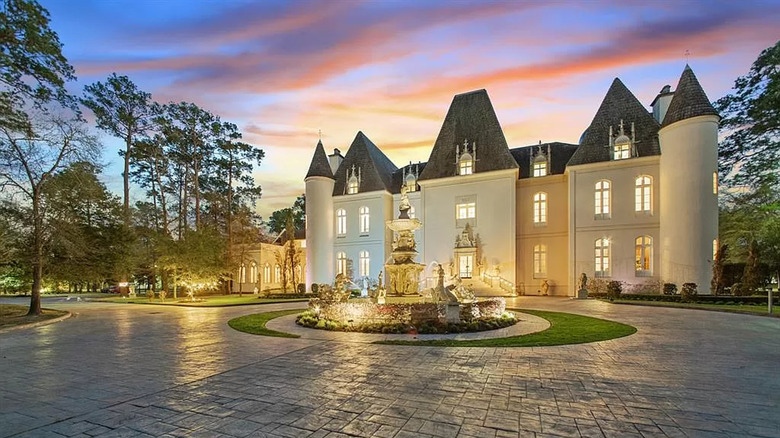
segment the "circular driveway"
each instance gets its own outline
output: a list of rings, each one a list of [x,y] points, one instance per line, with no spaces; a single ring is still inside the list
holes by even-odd
[[[592,344],[531,348],[453,348],[377,345],[345,340],[271,338],[240,333],[227,327],[227,320],[245,314],[288,308],[303,307],[303,303],[217,308],[197,308],[99,303],[44,302],[44,306],[73,311],[75,316],[57,324],[0,334],[0,436],[231,436],[444,436],[635,436],[780,437],[780,319],[692,310],[611,305],[604,302],[535,297],[509,298],[508,307],[561,311],[609,319],[633,325],[640,330],[632,336]]]

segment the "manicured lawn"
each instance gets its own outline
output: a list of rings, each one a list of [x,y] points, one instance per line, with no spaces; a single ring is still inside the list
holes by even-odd
[[[48,309],[43,309],[43,313],[41,315],[33,316],[28,316],[26,315],[29,309],[27,306],[4,304],[0,304],[0,329],[7,328],[24,324],[39,322],[55,318],[67,314],[67,312],[63,311]]]
[[[654,301],[624,300],[614,300],[613,304],[619,304],[662,307],[680,308],[704,310],[748,314],[768,316],[776,317],[780,317],[780,306],[776,302],[773,310],[773,314],[768,314],[767,305],[749,305],[727,304],[711,304],[689,303],[666,302]]]
[[[292,338],[299,338],[300,336],[293,334],[275,331],[266,328],[266,323],[275,318],[301,312],[301,309],[276,311],[247,315],[232,319],[227,324],[232,328],[242,332],[266,336]]]
[[[175,300],[172,298],[168,298],[163,302],[158,299],[150,300],[144,297],[129,298],[115,297],[96,299],[92,301],[120,303],[139,304],[172,305],[190,307],[221,307],[230,306],[251,305],[269,303],[294,302],[305,302],[309,299],[301,298],[278,299],[274,298],[260,298],[255,295],[245,295],[241,296],[237,295],[225,295],[204,297],[202,301],[191,302],[185,297]]]
[[[550,322],[550,327],[546,330],[540,332],[517,336],[491,339],[457,341],[459,340],[433,340],[419,341],[391,340],[374,342],[380,344],[430,346],[457,347],[535,347],[587,343],[607,340],[627,336],[636,332],[636,327],[612,321],[566,313],[519,309],[511,309],[516,311],[542,317]]]

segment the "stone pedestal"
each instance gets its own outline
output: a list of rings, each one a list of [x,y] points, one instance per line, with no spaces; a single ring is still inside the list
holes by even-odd
[[[457,303],[446,303],[446,315],[445,319],[446,323],[450,323],[457,324],[460,322],[460,305]]]
[[[581,289],[577,291],[576,299],[587,299],[588,297],[588,293],[587,289]]]

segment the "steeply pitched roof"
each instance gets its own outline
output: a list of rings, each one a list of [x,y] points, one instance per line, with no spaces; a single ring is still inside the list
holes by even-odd
[[[579,145],[559,142],[541,143],[542,150],[546,155],[549,145],[550,156],[549,174],[553,175],[558,174],[563,174],[568,162],[577,149]],[[531,175],[531,159],[532,155],[540,145],[532,145],[509,149],[520,168],[519,178],[529,178]]]
[[[489,98],[486,90],[482,89],[454,96],[452,102],[425,168],[421,173],[420,180],[448,177],[456,175],[456,144],[462,144],[466,139],[470,144],[476,140],[477,146],[477,161],[475,165],[475,172],[481,172],[517,168],[517,163],[509,152],[506,140]]]
[[[614,127],[616,135],[620,120],[624,121],[626,133],[630,136],[631,122],[635,126],[638,156],[645,156],[660,155],[660,148],[657,135],[660,126],[653,117],[619,79],[615,78],[588,128],[583,135],[578,148],[569,162],[568,166],[606,161],[610,161],[609,138],[610,126]]]
[[[382,151],[361,132],[358,132],[345,156],[343,161],[334,175],[335,182],[333,196],[346,194],[347,170],[351,170],[354,164],[356,173],[360,169],[361,182],[359,188],[360,193],[379,190],[386,190],[392,192],[392,175],[398,169]]]
[[[400,192],[400,188],[403,183],[404,169],[407,175],[411,172],[413,173],[416,167],[419,176],[423,171],[427,164],[425,161],[420,163],[414,163],[403,166],[394,172],[392,176],[392,188],[391,193],[395,194]]]
[[[679,121],[697,116],[708,115],[719,115],[711,104],[690,66],[686,65],[681,76],[663,121],[662,126],[664,127]]]
[[[319,141],[315,149],[309,169],[306,175],[305,179],[310,177],[317,176],[333,178],[328,158],[321,141]]]

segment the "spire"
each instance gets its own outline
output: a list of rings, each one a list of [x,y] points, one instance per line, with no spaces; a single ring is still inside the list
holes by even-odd
[[[331,170],[327,155],[325,152],[324,147],[321,141],[318,141],[309,169],[306,175],[305,179],[316,176],[325,177],[333,179],[333,174]]]
[[[710,102],[689,65],[686,64],[663,121],[662,128],[679,121],[698,116],[707,115],[719,115]]]

